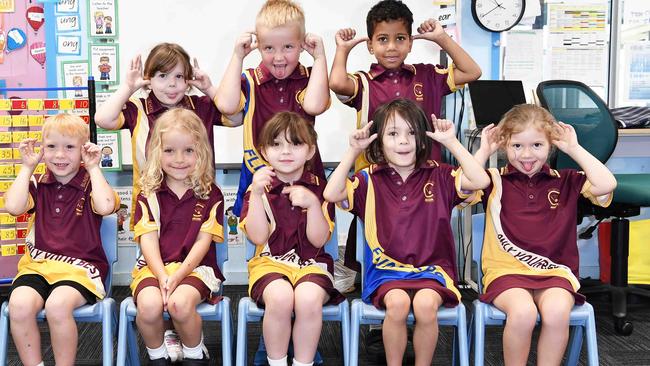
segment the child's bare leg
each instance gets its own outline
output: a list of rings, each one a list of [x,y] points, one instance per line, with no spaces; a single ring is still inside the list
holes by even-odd
[[[548,365],[560,365],[568,342],[569,334],[569,319],[571,310],[574,304],[574,296],[563,288],[549,288],[535,291],[533,296],[541,315],[541,320],[542,326],[537,349],[537,365],[543,366]]]
[[[442,298],[437,292],[431,289],[420,289],[415,295],[413,301],[413,309],[416,322],[413,337],[413,343],[415,354],[415,365],[431,365],[437,342],[438,336],[438,331],[437,312],[442,303]]]
[[[150,349],[155,349],[160,348],[163,343],[164,328],[163,319],[163,303],[161,291],[158,287],[148,286],[140,290],[137,299],[137,309],[136,324],[146,346]]]
[[[76,322],[72,315],[74,309],[86,303],[86,300],[80,292],[72,287],[68,286],[59,286],[52,291],[45,303],[46,316],[49,327],[50,337],[56,365],[74,365],[76,357],[78,334]]]
[[[401,365],[407,342],[407,331],[406,322],[410,309],[411,301],[409,296],[404,290],[398,289],[392,289],[384,296],[384,301],[386,308],[386,314],[383,325],[382,330],[383,341],[386,354],[387,366],[397,365]]]
[[[200,292],[195,288],[188,285],[180,285],[173,292],[169,299],[167,308],[175,328],[180,336],[182,344],[188,347],[195,347],[201,342],[202,326],[202,320],[200,316],[196,311],[197,304],[201,302]]]
[[[498,295],[494,301],[494,305],[508,315],[503,335],[503,342],[504,364],[507,366],[526,365],[530,349],[532,333],[536,323],[537,313],[537,309],[533,301],[532,292],[528,290],[519,288],[513,288],[505,291]]]
[[[44,301],[40,294],[32,288],[27,286],[19,286],[12,291],[9,301],[9,315],[11,326],[11,334],[21,360],[23,364],[29,366],[36,365],[42,362],[40,334],[36,319],[36,315],[44,306]]]
[[[263,320],[263,335],[268,358],[275,360],[283,358],[287,355],[289,341],[291,334],[291,318],[294,306],[294,291],[292,285],[287,281],[283,279],[279,279],[273,281],[266,286],[263,293],[263,299],[265,306],[265,314]]]
[[[322,325],[322,305],[326,302],[328,297],[324,289],[312,282],[301,282],[295,289],[294,298],[294,302],[295,319],[293,327],[293,332],[294,358],[301,363],[308,363],[313,362],[321,333]]]

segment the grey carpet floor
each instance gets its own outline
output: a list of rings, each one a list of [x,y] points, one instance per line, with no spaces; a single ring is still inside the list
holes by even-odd
[[[619,336],[615,333],[610,313],[611,309],[608,295],[596,295],[589,298],[596,311],[600,365],[650,365],[650,302],[640,302],[631,306],[628,318],[634,323],[634,333],[628,337]],[[79,324],[79,348],[76,365],[101,365],[101,329],[99,325],[89,324]],[[340,341],[340,329],[337,323],[325,323],[323,329],[319,346],[325,365],[342,365],[342,349]],[[501,342],[502,328],[490,327],[487,332],[485,351],[485,365],[502,365]],[[211,354],[211,365],[221,365],[221,339],[218,323],[204,323],[205,342]],[[451,328],[441,327],[439,340],[433,364],[438,365],[451,365],[453,334]],[[362,327],[360,345],[360,365],[381,365],[381,354],[367,354],[365,339],[368,331],[366,327]],[[231,298],[233,319],[237,317],[237,304],[240,298],[246,295],[246,286],[226,286],[224,295]],[[257,347],[261,330],[260,324],[250,324],[248,330],[248,358],[250,363]],[[43,353],[46,365],[54,365],[52,350],[49,344],[47,326],[42,324],[41,329]],[[12,341],[9,341],[8,365],[21,365]],[[114,297],[118,303],[130,293],[128,287],[115,287]],[[467,308],[471,309],[471,302],[476,296],[473,292],[463,291],[463,300]],[[537,333],[535,331],[529,364],[534,364]],[[404,365],[413,364],[412,349],[408,349]],[[585,365],[584,349],[579,364]],[[145,353],[144,348],[141,343],[141,357],[144,361]],[[6,300],[6,289],[1,289],[0,294]],[[359,297],[359,292],[350,294],[350,299]]]

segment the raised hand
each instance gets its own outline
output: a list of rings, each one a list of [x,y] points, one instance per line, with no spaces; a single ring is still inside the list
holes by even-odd
[[[325,55],[324,47],[322,38],[319,36],[311,33],[307,33],[304,40],[302,44],[302,48],[306,51],[315,59],[316,59]]]
[[[143,78],[143,69],[141,55],[138,55],[130,61],[130,65],[128,70],[126,74],[126,78],[125,82],[129,89],[134,92],[142,87],[149,85],[150,81]]]
[[[441,24],[437,21],[433,19],[428,19],[422,23],[417,29],[418,34],[412,37],[415,39],[424,39],[435,42],[437,43],[440,38],[446,34]]]
[[[86,142],[81,148],[81,156],[85,166],[87,170],[94,167],[98,166],[101,156],[101,149],[97,145],[90,142]]]
[[[251,189],[253,193],[260,194],[264,193],[264,190],[266,186],[271,184],[272,178],[276,175],[271,166],[266,166],[261,168],[254,173],[253,178],[251,185]]]
[[[209,77],[204,71],[199,68],[198,62],[196,58],[193,59],[193,80],[189,80],[187,83],[201,90],[204,94],[212,85],[211,79]]]
[[[571,150],[579,145],[577,137],[575,130],[572,126],[562,122],[558,122],[557,126],[554,126],[557,133],[557,139],[553,139],[552,143],[565,153],[569,154],[570,150]]]
[[[35,152],[35,145],[38,139],[32,138],[25,138],[19,145],[19,150],[21,155],[21,159],[22,165],[28,168],[32,169],[36,167],[41,160],[43,156],[43,151],[42,147],[38,153]]]
[[[374,122],[370,121],[364,126],[360,129],[356,130],[352,132],[349,138],[349,144],[351,148],[360,151],[364,150],[378,137],[377,133],[370,135],[370,129]]]
[[[257,48],[257,40],[252,36],[256,36],[255,30],[251,30],[240,35],[238,39],[236,40],[235,45],[234,51],[236,55],[243,59],[246,56],[252,51]]]
[[[439,142],[444,145],[446,143],[455,139],[455,131],[454,124],[450,120],[444,119],[438,119],[435,115],[431,115],[435,131],[431,132],[430,130],[426,132],[427,136],[434,140]]]
[[[484,151],[488,157],[498,150],[499,144],[497,137],[498,131],[498,127],[497,129],[493,123],[483,128],[481,132],[481,141],[479,149]]]
[[[297,185],[291,185],[283,188],[282,193],[288,195],[291,202],[292,206],[299,207],[307,209],[315,205],[319,205],[319,201],[315,194],[303,186]]]
[[[335,40],[337,48],[344,48],[350,50],[360,43],[370,39],[367,37],[363,37],[355,38],[356,34],[355,30],[351,28],[345,28],[337,31],[335,36]]]

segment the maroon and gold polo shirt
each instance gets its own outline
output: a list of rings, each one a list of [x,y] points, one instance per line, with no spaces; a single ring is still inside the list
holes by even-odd
[[[558,276],[568,279],[576,292],[579,287],[578,279],[579,261],[577,242],[577,201],[581,194],[595,204],[606,207],[612,199],[601,202],[590,193],[591,184],[587,179],[583,172],[569,169],[553,170],[546,165],[532,177],[528,177],[509,164],[500,170],[490,169],[492,182],[485,190],[482,198],[486,213],[486,229],[482,255],[484,291],[488,290],[490,283],[505,274],[524,275]]]
[[[102,245],[100,231],[102,216],[94,211],[91,198],[92,190],[90,176],[84,167],[80,167],[78,173],[66,184],[60,184],[48,170],[41,177],[37,185],[31,183],[29,187],[30,201],[28,212],[35,214],[33,228],[35,236],[34,248],[45,252],[84,260],[94,265],[99,270],[103,283],[108,272],[108,263]],[[116,212],[119,207],[119,199],[116,194]]]
[[[160,188],[155,194],[158,204],[160,215],[160,228],[155,220],[147,199],[143,194],[138,195],[135,219],[135,239],[138,243],[141,236],[149,232],[158,231],[160,253],[163,263],[181,262],[186,258],[197,239],[200,232],[211,233],[213,241],[219,243],[223,242],[223,195],[219,188],[213,184],[208,199],[199,199],[195,197],[194,192],[190,189],[179,199],[176,195],[163,181]],[[223,281],[224,277],[217,265],[215,244],[211,246],[199,265],[209,266],[214,270],[215,276]]]
[[[267,186],[265,194],[272,213],[269,218],[269,222],[275,222],[275,228],[271,233],[268,240],[268,246],[273,256],[282,255],[294,249],[297,254],[304,260],[313,259],[317,262],[326,264],[329,272],[333,274],[333,260],[330,255],[326,253],[325,248],[317,248],[311,244],[306,234],[307,226],[307,209],[292,206],[288,195],[282,193],[283,188],[290,185],[274,177],[271,184]],[[303,186],[316,195],[320,203],[331,234],[334,228],[334,205],[325,201],[323,197],[326,182],[311,172],[305,171],[300,179],[292,184]],[[240,227],[245,228],[246,218],[248,212],[250,195],[250,189],[245,195],[241,218]]]
[[[440,164],[435,161],[428,160],[404,181],[398,173],[387,164],[373,165],[355,174],[346,184],[348,199],[341,204],[342,208],[356,214],[366,225],[366,236],[369,242],[377,242],[387,256],[397,261],[417,267],[436,265],[441,267],[455,282],[457,278],[455,242],[451,227],[451,211],[470,196],[461,192],[460,185],[460,170],[446,164]],[[367,180],[366,175],[371,179],[371,185]],[[370,229],[372,233],[368,235]]]
[[[313,125],[316,116],[309,115],[302,107],[310,75],[312,69],[299,64],[287,78],[281,80],[275,78],[264,65],[260,64],[257,68],[244,70],[241,79],[241,91],[239,111],[243,111],[244,139],[244,163],[250,172],[254,173],[258,168],[267,164],[257,150],[257,139],[264,125],[278,112],[287,111],[297,113]],[[325,180],[324,171],[318,147],[314,156],[311,161],[311,171]]]
[[[453,75],[454,66],[446,68],[429,64],[403,64],[399,70],[388,70],[378,64],[373,63],[368,72],[359,71],[348,76],[354,81],[355,91],[353,95],[342,101],[347,105],[357,110],[357,128],[362,127],[373,118],[375,112],[379,106],[398,98],[404,98],[416,102],[424,111],[432,127],[431,114],[441,117],[441,108],[444,96],[457,90]],[[433,140],[431,159],[437,161],[441,161],[441,145]],[[368,163],[358,159],[356,170],[368,166]]]

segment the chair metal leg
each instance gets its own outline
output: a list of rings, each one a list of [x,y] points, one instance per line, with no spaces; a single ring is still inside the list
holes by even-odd
[[[114,315],[116,310],[115,307],[115,302],[112,298],[108,298],[101,301],[100,304],[102,308],[102,330],[103,366],[113,366],[113,341],[115,333],[114,332]]]
[[[586,328],[582,326],[573,326],[570,330],[570,336],[569,341],[567,346],[568,352],[565,365],[569,366],[573,366],[577,365],[579,360],[582,347],[583,336],[583,332]]]
[[[3,302],[0,311],[0,365],[6,365],[7,361],[8,343],[9,335],[8,302]]]
[[[458,336],[459,361],[461,366],[469,366],[469,356],[467,330],[466,313],[465,308],[461,303],[456,307],[457,311],[457,324],[456,328]]]
[[[222,348],[222,366],[232,366],[232,324],[230,312],[230,298],[224,297],[221,301],[221,320]]]
[[[591,314],[587,319],[585,328],[587,347],[587,358],[589,366],[597,366],[599,363],[596,328],[595,317],[593,310],[592,304],[584,304],[591,308]]]
[[[348,366],[358,366],[359,350],[360,324],[361,316],[361,303],[357,300],[353,300],[351,307],[350,332]]]
[[[240,301],[238,308],[237,330],[236,351],[236,366],[247,366],[247,327],[248,309],[248,305],[249,305],[247,301]]]
[[[474,308],[474,317],[475,321],[474,325],[474,335],[475,339],[474,344],[474,366],[483,366],[484,360],[485,327],[485,314],[484,312],[485,308],[480,304],[476,302],[479,300],[475,300],[473,308]]]

